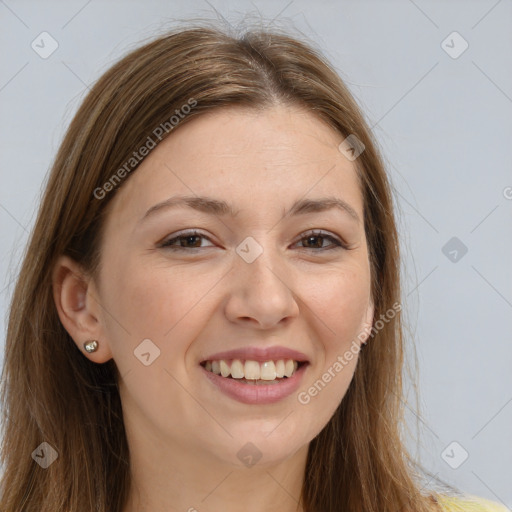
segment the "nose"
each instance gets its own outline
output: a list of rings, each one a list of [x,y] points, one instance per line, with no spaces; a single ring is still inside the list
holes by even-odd
[[[233,271],[229,274],[232,283],[229,288],[228,297],[225,307],[225,315],[232,322],[261,329],[267,329],[284,324],[299,314],[299,308],[293,288],[293,275],[282,265],[278,265],[277,257],[270,257],[269,251],[264,251],[254,262],[248,263],[241,258],[235,258]]]

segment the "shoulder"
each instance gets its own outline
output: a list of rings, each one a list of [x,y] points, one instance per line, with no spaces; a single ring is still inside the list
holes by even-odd
[[[436,495],[438,502],[443,512],[511,512],[505,505],[472,495],[458,496]]]

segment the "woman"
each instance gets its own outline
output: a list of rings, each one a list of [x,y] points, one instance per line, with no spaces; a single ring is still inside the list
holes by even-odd
[[[171,33],[133,51],[104,74],[90,92],[72,121],[54,164],[13,297],[5,355],[3,481],[0,508],[6,511],[229,511],[234,510],[286,512],[484,510],[504,510],[485,500],[454,498],[423,489],[400,438],[403,346],[400,315],[399,249],[390,189],[380,156],[358,107],[339,77],[315,51],[291,37],[274,32],[251,32],[238,39],[213,28],[197,27]]]

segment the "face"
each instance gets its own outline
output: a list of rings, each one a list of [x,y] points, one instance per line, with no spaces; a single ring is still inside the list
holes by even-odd
[[[108,344],[121,376],[120,389],[127,432],[156,439],[164,446],[173,446],[228,464],[243,465],[250,455],[264,465],[284,460],[305,447],[326,425],[347,391],[356,365],[361,335],[372,320],[368,251],[363,224],[363,202],[355,166],[337,149],[343,138],[307,111],[281,106],[259,112],[240,109],[226,109],[192,119],[155,148],[123,185],[110,205],[102,243],[101,268],[96,286],[101,342]]]

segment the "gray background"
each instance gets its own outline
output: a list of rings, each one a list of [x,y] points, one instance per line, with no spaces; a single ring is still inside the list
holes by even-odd
[[[419,370],[421,422],[416,419],[413,394],[407,410],[411,449],[432,473],[466,491],[512,506],[512,387],[511,366],[512,288],[511,241],[512,209],[512,4],[511,0],[459,1],[408,0],[392,1],[219,1],[177,1],[113,2],[92,1],[48,2],[0,0],[1,45],[0,106],[1,181],[0,194],[1,247],[0,252],[1,349],[5,338],[5,317],[20,257],[33,221],[42,185],[65,129],[88,87],[112,62],[142,41],[174,25],[176,19],[225,16],[229,22],[262,17],[281,27],[294,26],[321,48],[345,80],[365,112],[384,153],[395,189],[403,248],[404,290],[410,358],[416,345]],[[30,46],[46,30],[60,45],[53,54],[44,60]],[[455,30],[470,46],[459,56],[463,41],[451,36],[441,44]],[[458,245],[441,250],[453,236]],[[462,257],[461,243],[469,250]],[[465,451],[470,455],[461,465]]]

